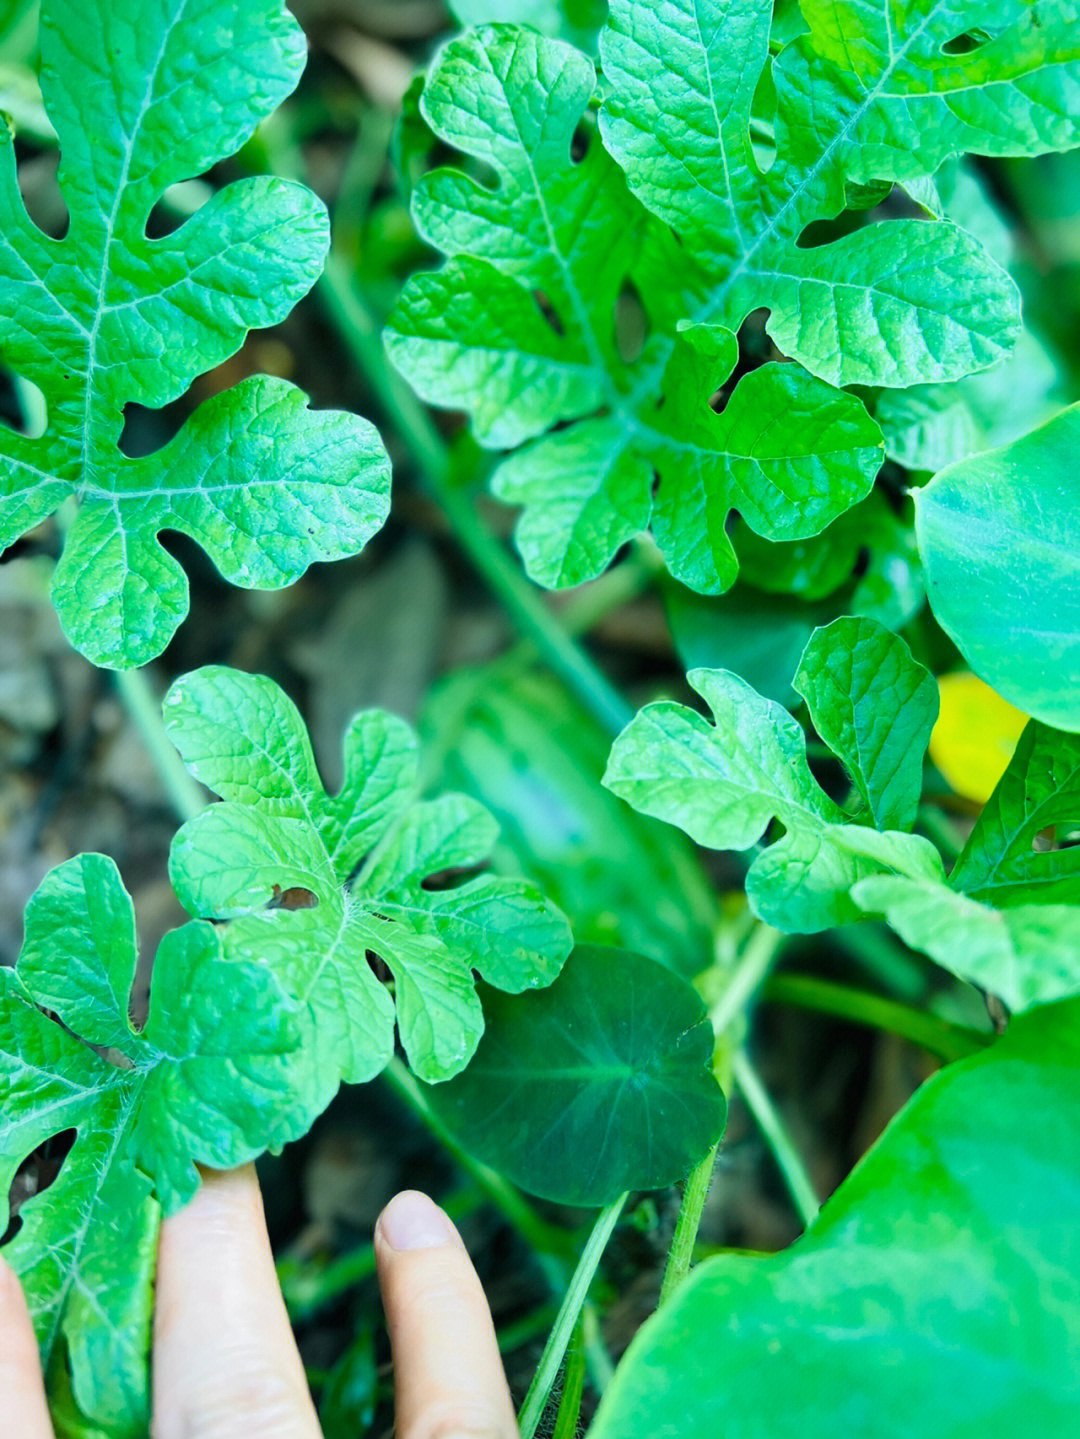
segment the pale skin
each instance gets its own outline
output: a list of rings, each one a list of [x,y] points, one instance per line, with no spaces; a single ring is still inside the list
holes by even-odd
[[[276,1278],[255,1171],[249,1166],[226,1173],[204,1171],[204,1183],[191,1205],[162,1224],[153,1347],[153,1439],[321,1439],[321,1433]],[[410,1190],[394,1198],[380,1216],[374,1233],[378,1272],[394,1359],[397,1439],[516,1439],[518,1431],[484,1292],[457,1232],[443,1212],[424,1196]],[[19,1283],[11,1269],[0,1258],[0,1393],[3,1397],[5,1431],[24,1439],[53,1439],[42,1382],[37,1346]]]

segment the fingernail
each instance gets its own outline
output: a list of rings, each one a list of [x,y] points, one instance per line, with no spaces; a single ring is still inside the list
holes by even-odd
[[[424,1194],[416,1191],[406,1191],[397,1195],[382,1212],[378,1222],[379,1231],[386,1242],[396,1251],[416,1250],[441,1246],[451,1241],[454,1233],[449,1220],[440,1208]]]

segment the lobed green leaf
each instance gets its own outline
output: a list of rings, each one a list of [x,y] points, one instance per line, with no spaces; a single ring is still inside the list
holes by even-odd
[[[64,1131],[76,1130],[75,1144],[51,1187],[22,1203],[19,1230],[4,1252],[22,1279],[47,1367],[62,1340],[67,1343],[74,1400],[91,1420],[131,1436],[145,1432],[151,1285],[158,1218],[183,1206],[199,1185],[196,1163],[222,1168],[241,1164],[305,1131],[316,1114],[304,1074],[304,1015],[265,966],[238,958],[226,964],[218,934],[210,924],[189,924],[166,935],[155,960],[148,1022],[137,1031],[128,1019],[128,996],[136,965],[134,914],[114,863],[102,855],[81,855],[50,872],[27,907],[25,944],[15,970],[0,970],[0,1069],[6,1098],[0,1120],[0,1231],[8,1225],[8,1196],[16,1170],[35,1148]],[[90,1043],[124,1056],[123,1065],[98,1056]]]
[[[416,738],[404,721],[375,710],[355,716],[344,739],[344,781],[339,795],[327,795],[318,774],[306,729],[294,705],[271,680],[210,666],[175,682],[165,701],[166,725],[190,770],[224,799],[182,828],[174,840],[169,870],[176,891],[192,915],[233,921],[223,932],[226,954],[263,959],[307,1010],[318,1034],[318,1085],[332,1093],[340,1080],[363,1082],[381,1071],[393,1053],[395,1021],[411,1065],[422,1079],[443,1080],[467,1064],[484,1026],[472,970],[494,985],[514,992],[551,983],[571,947],[569,929],[560,913],[528,881],[477,874],[458,883],[458,876],[486,864],[498,825],[478,802],[460,794],[421,803],[416,796]],[[372,969],[369,956],[378,956],[393,976],[393,997]]]
[[[913,659],[903,640],[872,620],[844,617],[815,632],[804,651],[793,686],[806,700],[811,718],[821,738],[846,765],[877,828],[910,830],[914,823],[922,788],[922,764],[938,711],[938,688],[932,675]]]
[[[489,25],[453,41],[436,57],[419,105],[436,137],[462,154],[461,167],[427,176],[414,191],[414,216],[422,236],[449,258],[443,269],[408,282],[386,332],[390,356],[425,399],[469,412],[481,444],[520,448],[494,475],[495,494],[525,508],[517,539],[530,574],[550,587],[577,583],[603,570],[620,544],[650,523],[674,575],[705,593],[727,588],[736,570],[724,523],[733,506],[768,540],[809,538],[865,495],[881,459],[880,435],[857,401],[829,387],[854,383],[903,388],[958,379],[1004,360],[1020,335],[1017,287],[976,237],[947,219],[929,177],[955,153],[1026,154],[1075,144],[1080,65],[1072,0],[1040,13],[1018,0],[992,19],[993,42],[956,55],[948,49],[972,17],[950,0],[877,0],[858,6],[814,0],[801,28],[781,18],[769,60],[774,5],[764,0],[613,0],[600,45],[603,79],[598,138],[589,121],[597,81],[581,53],[527,31]],[[708,404],[733,373],[734,349],[718,339],[763,306],[775,345],[799,366],[742,378],[717,419]],[[894,180],[927,190],[926,219],[867,223],[821,245],[806,237],[809,225],[884,198]],[[679,335],[680,321],[715,335],[712,355],[694,357]],[[616,338],[635,296],[641,304],[636,345]]]
[[[920,837],[896,831],[883,832],[857,824],[822,790],[808,768],[804,733],[790,714],[775,702],[762,699],[744,680],[726,671],[691,670],[687,679],[713,710],[714,722],[683,706],[664,701],[644,707],[614,743],[603,783],[637,809],[679,826],[699,843],[711,848],[744,850],[755,846],[775,818],[784,826],[785,835],[754,858],[746,880],[747,896],[757,916],[787,932],[811,932],[856,919],[860,912],[849,894],[857,880],[882,871],[929,879],[944,878],[942,863],[934,847]]]
[[[118,449],[128,404],[159,408],[182,396],[195,379],[236,352],[250,329],[278,323],[310,288],[323,267],[329,230],[322,205],[302,186],[265,176],[229,185],[172,233],[151,240],[146,231],[151,212],[170,185],[204,171],[236,151],[298,81],[305,57],[304,36],[280,0],[155,0],[150,12],[133,0],[44,0],[41,19],[42,93],[62,149],[59,179],[70,222],[63,239],[48,238],[29,220],[19,192],[12,134],[0,125],[0,196],[6,219],[0,252],[0,355],[46,397],[47,423],[40,437],[5,432],[0,449],[0,549],[71,500],[78,503],[54,580],[54,602],[70,640],[96,663],[122,669],[140,665],[163,649],[188,610],[187,577],[157,539],[162,529],[186,533],[204,548],[228,580],[247,587],[277,588],[297,578],[312,561],[354,554],[382,524],[388,505],[389,465],[371,425],[351,414],[309,411],[301,393],[282,381],[258,376],[203,404],[171,443],[155,454],[133,459]]]

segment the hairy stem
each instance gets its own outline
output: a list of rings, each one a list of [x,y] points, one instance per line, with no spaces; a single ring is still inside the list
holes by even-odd
[[[532,1439],[546,1406],[569,1342],[578,1322],[593,1279],[605,1248],[628,1197],[624,1193],[602,1211],[585,1245],[543,1352],[536,1372],[518,1417],[522,1439]]]
[[[691,1267],[695,1244],[705,1203],[711,1184],[719,1144],[713,1146],[692,1172],[687,1181],[662,1283],[659,1303],[660,1307],[667,1301],[686,1277]]]
[[[552,1439],[576,1439],[585,1379],[585,1350],[581,1322],[574,1330],[567,1356],[561,1396]]]

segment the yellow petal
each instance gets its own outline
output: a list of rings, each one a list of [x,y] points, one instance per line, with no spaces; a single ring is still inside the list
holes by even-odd
[[[939,677],[940,714],[931,736],[929,750],[931,759],[956,793],[979,803],[986,803],[1007,766],[1028,718],[971,672],[959,672]]]

